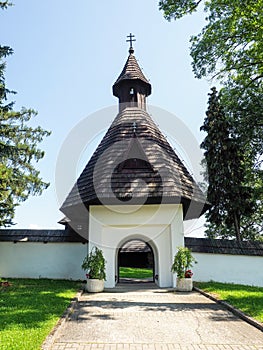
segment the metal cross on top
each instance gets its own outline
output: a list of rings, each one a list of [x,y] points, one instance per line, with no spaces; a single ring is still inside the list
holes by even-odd
[[[136,41],[135,36],[131,33],[127,36],[128,40],[127,38],[126,42],[130,42],[130,46],[129,53],[133,53],[134,51],[133,46],[132,48],[132,43]]]

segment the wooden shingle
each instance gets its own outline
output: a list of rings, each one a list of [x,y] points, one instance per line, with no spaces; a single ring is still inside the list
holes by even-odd
[[[79,208],[84,202],[84,206],[104,204],[135,204],[139,203],[152,204],[168,203],[173,204],[183,203],[184,219],[198,218],[209,206],[204,195],[196,183],[146,110],[140,107],[145,106],[144,103],[125,104],[113,122],[61,207],[61,211],[72,220],[78,217]],[[151,93],[151,86],[143,74],[134,56],[131,52],[124,68],[113,87],[116,96],[121,97],[120,102],[130,102],[122,99],[130,98],[126,90],[130,88],[129,81],[137,80],[136,90],[141,101]],[[126,89],[123,94],[121,89]]]
[[[45,229],[40,230],[28,229],[0,229],[0,242],[12,242],[16,243],[21,242],[49,243],[57,243],[66,242],[85,243],[88,241],[82,237],[71,229],[62,230],[54,229],[49,229],[51,230]]]
[[[149,82],[142,72],[134,55],[131,53],[129,56],[121,73],[113,86],[113,92],[114,96],[118,96],[117,92],[120,87],[121,83],[128,80],[136,81],[138,80],[142,83],[147,87],[146,91],[146,96],[150,95],[151,93],[151,86]]]
[[[207,206],[205,197],[179,158],[147,112],[134,107],[129,107],[122,111],[116,118],[96,150],[60,209],[68,216],[70,216],[70,209],[82,203],[89,205],[102,203],[113,204],[117,203],[116,198],[126,200],[130,198],[139,199],[147,195],[147,203],[183,203],[185,216],[187,218],[199,217],[203,212]],[[147,157],[149,168],[138,168],[133,171],[128,172],[123,170],[118,172],[118,166],[126,159],[128,146],[135,137]],[[134,135],[133,128],[134,121],[136,124],[136,135]],[[189,207],[192,211],[187,213]],[[139,179],[143,180],[138,182]]]
[[[263,256],[263,243],[259,241],[248,241],[238,242],[234,240],[215,239],[203,238],[185,237],[185,246],[192,250],[192,252],[201,253],[220,254],[241,255],[259,256]]]

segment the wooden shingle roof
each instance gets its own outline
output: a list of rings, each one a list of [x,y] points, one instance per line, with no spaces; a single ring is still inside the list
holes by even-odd
[[[73,242],[78,243],[84,243],[88,241],[72,230],[70,229],[63,230],[53,229],[48,230],[48,229],[37,230],[31,229],[0,229],[0,242],[12,242],[16,243],[20,242],[51,243]]]
[[[194,252],[199,253],[222,254],[240,255],[259,256],[263,256],[263,243],[258,241],[246,241],[238,243],[237,241],[233,240],[213,239],[203,238],[185,237],[185,246],[189,248]],[[88,241],[83,237],[82,237],[72,230],[68,229],[64,230],[50,229],[35,230],[29,229],[0,229],[0,242],[4,242],[25,243],[29,242],[40,243],[85,243]],[[131,251],[147,251],[149,249],[145,243],[140,241],[129,241],[122,247],[122,251],[126,252]]]
[[[151,252],[151,250],[148,245],[144,242],[139,240],[133,240],[124,244],[120,250],[121,253],[135,253],[133,252],[140,253],[146,253]]]
[[[192,252],[201,253],[220,254],[241,255],[259,256],[263,256],[263,242],[257,241],[248,241],[238,242],[234,240],[215,239],[203,238],[185,237],[185,246],[192,250]]]
[[[84,202],[85,206],[100,204],[112,205],[127,204],[140,204],[183,203],[184,219],[198,218],[208,207],[205,197],[179,158],[147,112],[145,99],[151,92],[151,86],[141,70],[133,54],[134,50],[130,48],[127,61],[120,75],[113,86],[113,94],[119,98],[120,111],[83,171],[61,207],[61,211],[72,221],[80,220],[80,207]]]
[[[205,197],[179,158],[147,112],[136,107],[128,107],[118,114],[63,204],[61,208],[62,212],[70,217],[77,211],[77,206],[83,202],[87,205],[96,204],[118,204],[122,203],[133,204],[136,200],[140,201],[146,198],[146,203],[183,203],[185,219],[199,217],[207,207]],[[137,158],[137,167],[132,161]]]
[[[120,81],[124,80],[139,79],[144,82],[148,84],[150,83],[144,75],[134,55],[130,53],[122,71],[116,81],[114,85],[119,83]]]
[[[133,80],[138,80],[144,84],[147,88],[147,96],[151,94],[151,86],[148,80],[147,79],[144,75],[133,53],[130,53],[122,71],[118,78],[113,86],[113,92],[114,96],[118,96],[117,90],[118,90],[121,83],[130,80],[135,81]]]

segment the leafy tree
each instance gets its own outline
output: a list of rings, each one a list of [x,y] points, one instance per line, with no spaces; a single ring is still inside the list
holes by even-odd
[[[260,135],[262,145],[262,129],[263,125],[262,106],[263,88],[262,84],[263,72],[263,0],[234,0],[236,1],[224,0],[197,1],[189,0],[161,0],[159,3],[160,9],[164,10],[164,15],[168,20],[180,18],[187,14],[191,14],[201,8],[206,15],[207,24],[198,35],[192,36],[190,40],[193,71],[197,78],[209,77],[218,79],[225,88],[226,97],[224,100],[225,106],[239,113],[239,118],[240,128],[247,129],[247,122],[250,126],[250,131],[249,135],[252,141]],[[260,106],[251,113],[251,108],[249,109],[255,101]],[[244,106],[247,106],[244,112]]]
[[[239,182],[241,187],[245,185],[252,192],[250,196],[253,200],[253,212],[245,211],[240,217],[240,227],[243,231],[240,238],[256,238],[262,231],[262,218],[263,176],[262,171],[263,149],[263,87],[262,83],[263,73],[263,0],[211,0],[207,1],[197,0],[160,0],[159,5],[164,12],[164,16],[169,20],[180,18],[188,14],[192,14],[198,10],[204,11],[207,23],[199,34],[191,37],[191,51],[193,72],[197,78],[208,78],[217,79],[222,87],[220,94],[220,103],[224,108],[224,114],[230,124],[234,138],[237,155],[243,152],[243,159],[237,159],[237,165],[243,175],[243,182]],[[218,226],[218,235],[224,237],[233,236],[228,231]],[[218,223],[212,222],[215,230]],[[239,188],[241,194],[243,189]]]
[[[214,75],[218,76],[221,80],[237,78],[244,86],[253,82],[262,80],[263,74],[263,44],[262,40],[263,34],[263,0],[211,0],[203,2],[203,7],[208,24],[202,29],[201,33],[191,38],[192,45],[191,49],[191,53],[193,60],[193,67],[195,75],[199,78]],[[181,18],[182,16],[195,12],[202,3],[202,0],[197,1],[189,0],[161,0],[159,3],[160,8],[164,11],[164,15],[168,20]]]
[[[250,158],[247,154],[246,145],[242,146],[242,142],[238,141],[240,136],[236,134],[233,120],[230,115],[226,114],[221,104],[220,97],[217,92],[213,87],[209,99],[209,105],[203,125],[200,129],[208,133],[201,145],[205,152],[205,156],[207,167],[207,179],[209,184],[207,196],[208,200],[212,205],[206,215],[209,222],[207,232],[208,236],[214,238],[219,236],[224,238],[234,236],[239,241],[247,237],[247,230],[243,230],[242,223],[254,213],[257,203],[253,186],[251,179],[247,178],[248,174],[246,168],[251,166],[250,162]]]
[[[21,111],[13,111],[14,102],[8,102],[7,99],[8,94],[13,92],[7,89],[4,76],[5,66],[4,58],[13,53],[11,48],[7,46],[0,46],[0,226],[7,226],[13,224],[12,220],[14,216],[15,209],[19,202],[26,200],[31,195],[41,194],[48,186],[39,176],[39,172],[34,167],[34,163],[43,158],[44,154],[38,147],[38,143],[42,141],[45,136],[50,134],[40,127],[34,128],[29,126],[30,119],[36,115],[35,111],[31,109],[22,108]],[[0,3],[0,8],[4,9],[10,4],[6,1]]]
[[[209,77],[218,79],[225,88],[224,91],[225,96],[224,100],[225,108],[236,112],[241,133],[245,134],[247,140],[249,136],[251,141],[258,140],[257,145],[262,144],[262,129],[263,125],[262,106],[263,88],[262,84],[263,74],[263,0],[234,0],[236,1],[224,0],[197,1],[189,0],[161,0],[159,3],[160,8],[164,11],[165,18],[169,20],[173,19],[178,19],[187,14],[191,14],[199,9],[206,14],[206,20],[207,24],[198,35],[192,36],[190,40],[193,71],[197,78]],[[248,123],[250,128],[248,135],[247,133],[247,127]],[[255,103],[258,108],[252,108]]]
[[[7,8],[7,7],[12,5],[13,4],[8,1],[0,1],[0,8],[3,9]]]

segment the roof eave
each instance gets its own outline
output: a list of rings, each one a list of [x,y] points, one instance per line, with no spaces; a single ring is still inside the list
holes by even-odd
[[[112,88],[113,92],[113,94],[115,97],[119,97],[119,93],[123,86],[124,85],[128,83],[130,84],[132,82],[140,83],[140,85],[144,85],[145,87],[145,93],[146,97],[150,95],[152,91],[151,84],[142,80],[138,78],[134,79],[130,79],[126,78],[128,79],[121,79],[116,82],[113,86]]]
[[[152,196],[148,197],[144,204],[144,205],[163,204],[182,204],[183,208],[183,219],[186,220],[196,219],[200,217],[209,209],[210,205],[208,202],[195,199],[191,199],[183,197],[177,196]],[[130,205],[130,201],[132,198],[125,197],[121,198],[115,198],[108,197],[102,198],[95,197],[90,199],[84,203],[73,205],[66,207],[61,207],[60,210],[68,217],[75,221],[81,221],[79,214],[80,208],[84,206],[87,211],[89,210],[89,206],[94,205]],[[137,203],[141,204],[141,197],[137,197],[137,201],[133,199],[133,205]]]

